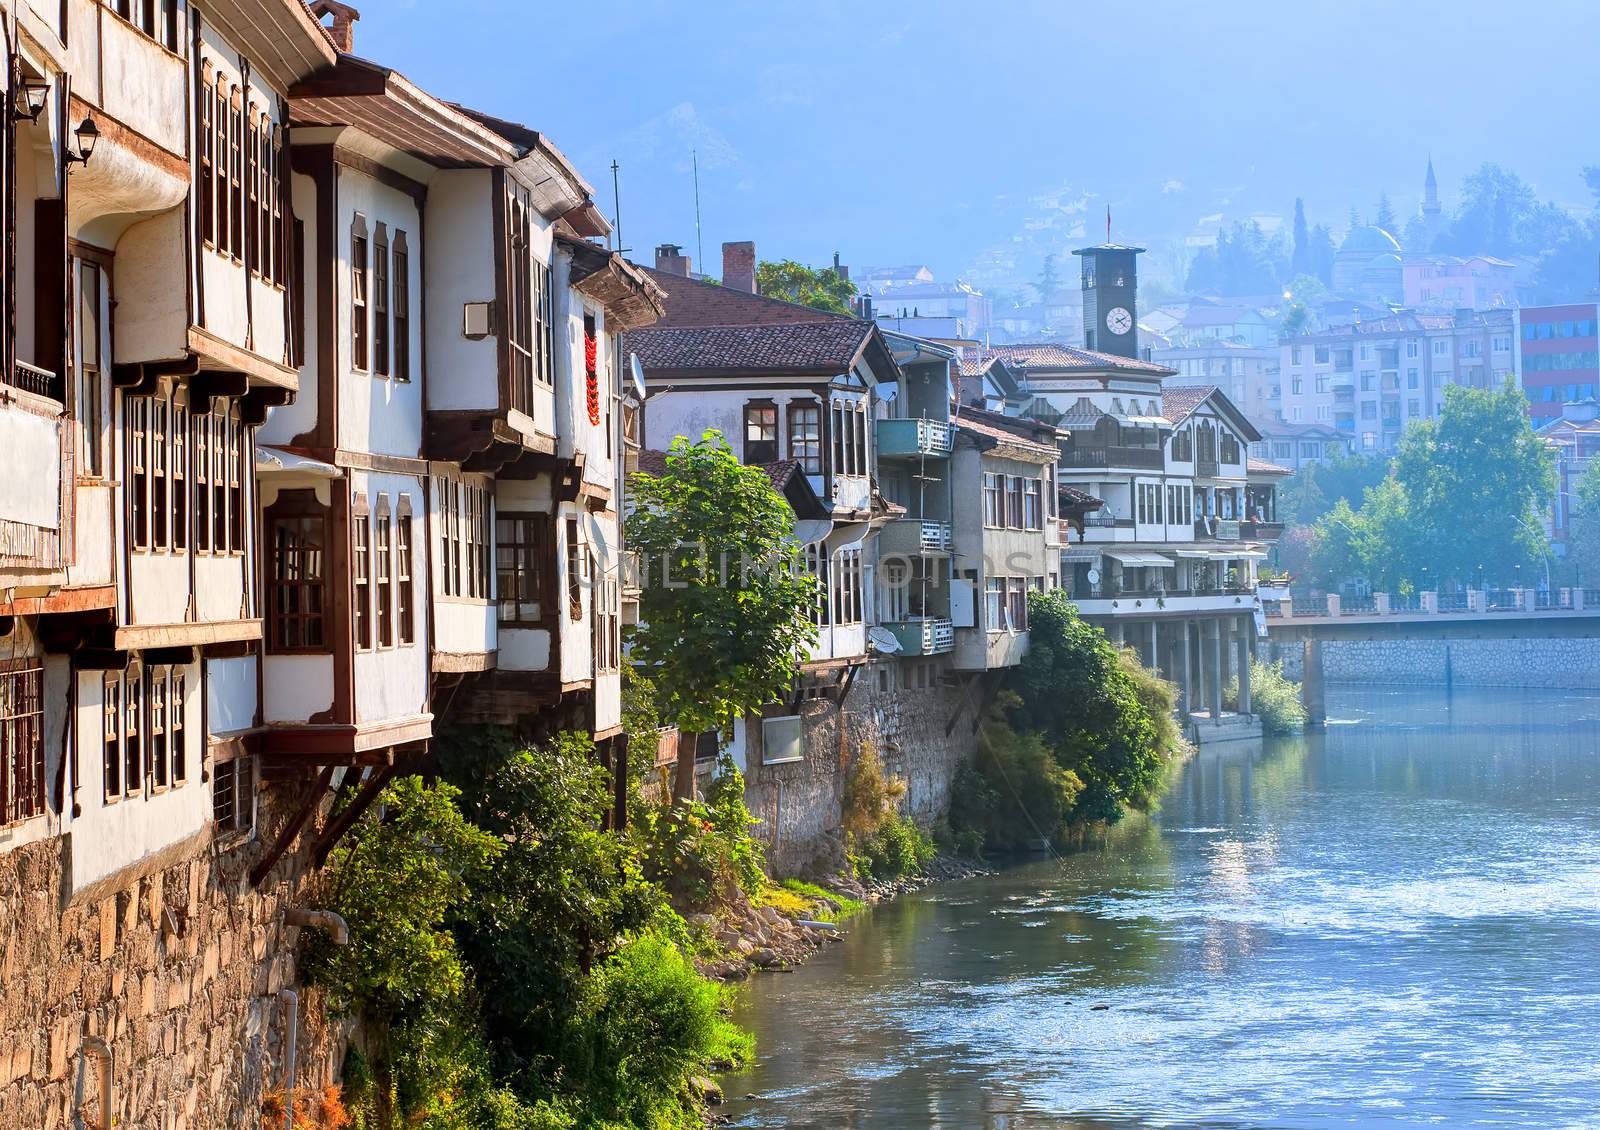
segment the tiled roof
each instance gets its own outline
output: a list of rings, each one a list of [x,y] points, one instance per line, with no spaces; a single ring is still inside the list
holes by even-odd
[[[1263,459],[1250,457],[1247,464],[1247,473],[1274,474],[1288,475],[1293,473],[1290,469]]]
[[[1077,488],[1064,484],[1058,484],[1058,497],[1063,508],[1092,509],[1097,509],[1104,506],[1104,501]]]
[[[738,290],[672,273],[646,268],[646,274],[666,292],[666,314],[655,323],[655,328],[669,328],[792,323],[849,320],[848,316]]]
[[[781,493],[792,479],[801,472],[799,462],[792,460],[783,460],[776,462],[762,465],[775,489]],[[654,477],[662,477],[666,471],[667,451],[647,448],[640,451],[637,462],[637,472]]]
[[[1204,385],[1200,386],[1175,386],[1162,389],[1162,415],[1174,425],[1181,423],[1213,393],[1217,391],[1217,385]]]
[[[981,437],[988,442],[982,446],[1004,449],[1001,454],[1010,453],[1023,458],[1044,458],[1052,461],[1059,457],[1059,449],[1042,438],[1050,429],[1045,426],[963,405],[953,421],[959,431],[965,431]]]
[[[645,370],[727,370],[745,373],[764,371],[841,373],[849,370],[874,331],[873,323],[852,319],[834,319],[807,323],[666,328],[655,326],[626,333],[626,348],[636,353]]]
[[[1013,364],[1045,368],[1105,369],[1112,368],[1155,375],[1164,375],[1174,371],[1164,366],[1122,356],[1072,347],[1055,343],[1017,344],[993,346],[984,350],[983,356],[998,356]]]

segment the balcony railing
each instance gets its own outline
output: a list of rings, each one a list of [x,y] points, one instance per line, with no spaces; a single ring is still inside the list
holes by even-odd
[[[949,424],[939,421],[920,419],[886,419],[877,421],[876,434],[879,457],[946,457],[951,453],[953,432]]]
[[[1084,516],[1083,520],[1085,527],[1104,528],[1131,528],[1135,525],[1132,518],[1122,518],[1102,512],[1093,512]]]
[[[901,646],[901,654],[913,656],[928,656],[948,653],[954,648],[954,628],[951,619],[940,617],[933,617],[886,623],[882,625],[895,635]]]
[[[57,377],[55,373],[18,360],[9,374],[0,371],[5,378],[3,383],[33,394],[57,400],[62,400]]]
[[[1252,540],[1276,540],[1282,537],[1285,526],[1282,522],[1246,521],[1239,524],[1240,536],[1245,539]]]
[[[1160,470],[1163,466],[1163,451],[1159,448],[1141,448],[1118,446],[1086,446],[1072,445],[1063,452],[1061,465],[1070,468],[1093,468],[1126,467],[1140,469]]]
[[[1196,456],[1196,475],[1202,477],[1214,477],[1218,474],[1219,464],[1217,458],[1204,456]]]
[[[1197,539],[1237,541],[1241,536],[1241,523],[1236,520],[1207,518],[1197,518],[1195,524],[1195,535]]]

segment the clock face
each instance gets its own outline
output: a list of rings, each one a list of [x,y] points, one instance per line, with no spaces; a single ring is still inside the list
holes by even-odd
[[[1129,311],[1121,306],[1110,309],[1107,314],[1105,320],[1107,330],[1114,334],[1121,335],[1128,333],[1133,325],[1133,320]]]

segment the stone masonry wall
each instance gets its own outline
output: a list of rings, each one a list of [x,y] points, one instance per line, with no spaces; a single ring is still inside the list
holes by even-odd
[[[0,1129],[54,1130],[72,1126],[74,1089],[84,1035],[103,1037],[114,1052],[114,1125],[152,1130],[219,1130],[259,1126],[262,1097],[281,1085],[285,1007],[276,999],[279,988],[295,987],[298,929],[280,924],[283,908],[303,904],[307,879],[305,842],[279,862],[259,891],[250,887],[248,873],[283,824],[297,788],[281,786],[262,789],[260,831],[254,841],[222,853],[209,841],[197,847],[189,858],[125,881],[121,888],[85,904],[62,907],[59,896],[66,843],[61,837],[0,855]],[[299,1085],[320,1086],[332,1081],[343,1056],[345,1031],[326,1022],[317,991],[300,991]],[[89,1064],[84,1096],[94,1099],[98,1077]],[[84,1114],[90,1125],[98,1105],[89,1100]]]
[[[1447,669],[1453,686],[1500,686],[1559,689],[1600,689],[1600,638],[1531,638],[1525,639],[1331,641],[1323,644],[1324,675],[1329,682],[1410,685],[1444,685]],[[1283,659],[1285,675],[1298,681],[1302,676],[1303,652],[1300,644],[1270,644],[1267,655]]]
[[[958,767],[975,749],[970,703],[949,737],[945,727],[967,691],[966,684],[946,686],[936,677],[925,680],[933,685],[905,687],[899,684],[912,665],[895,664],[894,684],[881,686],[878,664],[868,669],[855,682],[841,712],[832,702],[820,699],[801,704],[805,757],[800,761],[776,765],[762,765],[759,720],[752,721],[747,741],[746,800],[752,814],[764,821],[754,832],[766,841],[769,862],[776,876],[811,874],[842,866],[844,858],[839,826],[844,787],[851,767],[865,742],[872,742],[887,773],[907,782],[901,810],[927,827],[940,819],[948,808],[951,783]],[[840,741],[840,717],[844,722],[843,748]]]

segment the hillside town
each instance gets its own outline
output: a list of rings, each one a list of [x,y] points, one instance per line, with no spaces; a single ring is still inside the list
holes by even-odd
[[[1560,475],[1540,537],[1562,557],[1582,478],[1600,444],[1600,314],[1591,295],[1536,306],[1527,263],[1427,250],[1446,223],[1430,161],[1419,215],[1407,226],[1352,225],[1330,253],[1319,294],[1140,296],[1141,246],[1084,238],[1051,292],[1009,303],[923,267],[817,269],[845,297],[828,303],[762,283],[787,250],[728,240],[710,263],[669,242],[637,256],[619,249],[609,203],[526,107],[521,122],[464,106],[361,54],[360,13],[338,0],[1,0],[8,62],[1,173],[6,225],[0,424],[0,1128],[349,1126],[327,1113],[299,1122],[295,1096],[345,1094],[399,1024],[327,972],[365,927],[345,910],[359,850],[406,825],[402,789],[454,778],[441,751],[493,731],[536,753],[578,740],[604,799],[591,825],[613,834],[739,783],[767,881],[820,881],[831,899],[869,893],[851,801],[865,764],[889,783],[878,806],[927,841],[964,802],[964,778],[1016,693],[1040,616],[1069,606],[1114,660],[1170,689],[1163,715],[1184,753],[1263,738],[1255,696],[1273,620],[1386,595],[1535,586],[1443,567],[1391,577],[1350,562],[1323,577],[1280,541],[1324,515],[1305,501],[1314,469],[1397,455],[1412,424],[1446,419],[1456,390],[1518,389]],[[634,719],[653,566],[630,541],[642,483],[669,483],[716,440],[776,507],[807,592],[805,644],[782,691],[709,727]],[[781,935],[824,945],[823,901],[769,916],[752,896],[755,926],[728,936],[717,962],[764,967]],[[1584,608],[1583,582],[1552,577],[1540,589],[1548,606]],[[360,1126],[399,1126],[401,1075]],[[601,1125],[583,1120],[434,1125]],[[1053,828],[1010,833],[1042,848]],[[1106,819],[1142,805],[1131,788]],[[368,848],[369,869],[402,858]]]

